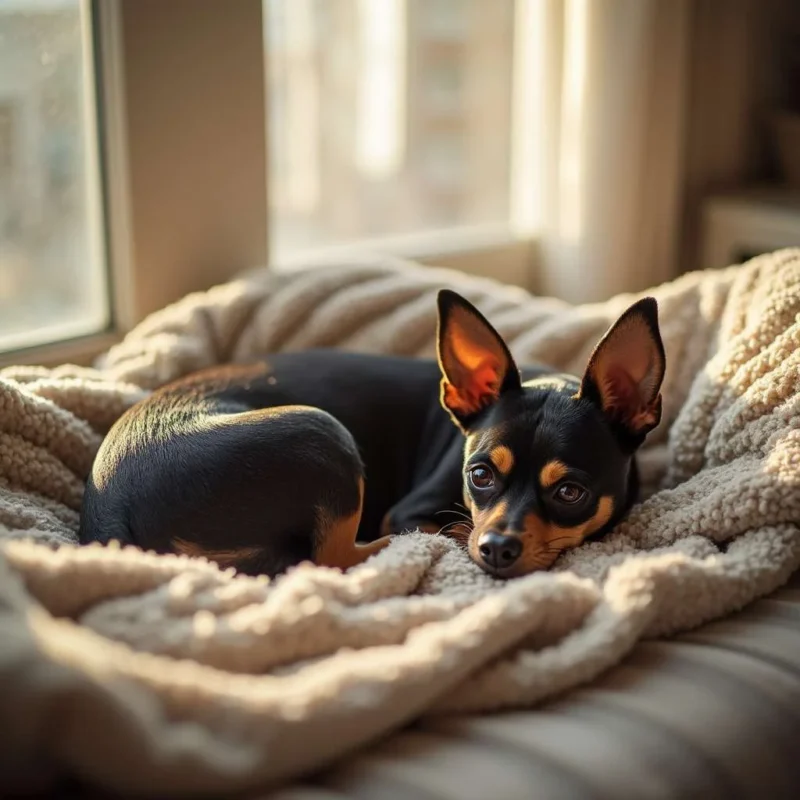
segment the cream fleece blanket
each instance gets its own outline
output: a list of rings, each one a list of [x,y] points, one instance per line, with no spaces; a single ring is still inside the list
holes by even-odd
[[[185,300],[147,319],[95,369],[8,368],[0,374],[0,726],[0,776],[45,780],[65,766],[112,788],[155,793],[224,793],[273,786],[324,765],[422,715],[528,706],[589,680],[623,658],[639,639],[677,632],[731,612],[780,586],[800,564],[800,250],[785,250],[724,271],[692,274],[656,289],[668,359],[663,421],[642,455],[647,497],[610,536],[564,555],[552,571],[504,583],[484,575],[451,540],[434,535],[408,534],[348,574],[303,565],[275,583],[230,574],[205,561],[110,548],[74,546],[83,481],[102,435],[121,412],[152,387],[206,365],[317,345],[396,353],[433,354],[436,289],[451,285],[478,304],[508,340],[518,360],[540,359],[579,373],[595,341],[634,297],[574,308],[484,280],[378,259],[338,266],[313,266],[277,276],[261,272]]]

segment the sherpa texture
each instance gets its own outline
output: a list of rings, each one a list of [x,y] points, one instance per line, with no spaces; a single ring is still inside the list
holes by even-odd
[[[611,535],[563,555],[552,571],[504,583],[483,574],[451,540],[417,533],[396,538],[387,549],[349,573],[303,565],[275,582],[231,575],[202,560],[110,548],[74,546],[83,481],[101,437],[120,413],[149,389],[203,366],[318,345],[432,356],[436,290],[446,284],[466,294],[496,324],[520,362],[537,359],[580,374],[595,341],[635,296],[577,308],[460,274],[383,261],[309,267],[285,274],[258,273],[187,299],[147,319],[94,369],[5,369],[0,382],[0,730],[4,731],[0,773],[24,781],[67,767],[112,788],[158,794],[226,792],[275,785],[336,760],[356,748],[420,716],[527,706],[592,679],[625,656],[638,640],[684,630],[733,611],[780,586],[800,564],[800,250],[784,250],[723,271],[690,274],[656,289],[668,361],[663,422],[642,453],[647,497]]]

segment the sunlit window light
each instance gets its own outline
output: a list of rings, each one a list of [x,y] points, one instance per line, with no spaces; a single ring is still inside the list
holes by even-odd
[[[361,173],[377,180],[389,177],[399,170],[403,161],[405,142],[406,21],[404,0],[358,0],[359,36],[358,40],[360,72],[358,84],[357,109],[356,163]]]
[[[562,146],[559,163],[559,233],[566,242],[578,241],[582,233],[582,202],[584,177],[583,128],[583,116],[587,61],[589,0],[567,0],[565,26],[564,87],[562,101]]]
[[[317,134],[319,122],[319,78],[315,71],[316,52],[313,0],[293,0],[283,6],[284,20],[285,47],[289,63],[285,71],[287,86],[285,93],[287,128],[291,133],[283,143],[285,148],[286,204],[295,211],[301,213],[314,210],[319,202],[320,191],[319,180],[320,172]]]

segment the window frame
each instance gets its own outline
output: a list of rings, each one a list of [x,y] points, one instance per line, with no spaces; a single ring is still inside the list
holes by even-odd
[[[91,39],[97,103],[96,115],[111,324],[107,330],[80,338],[0,353],[0,366],[23,363],[51,366],[66,362],[87,365],[150,313],[193,291],[201,291],[263,265],[280,271],[322,256],[342,256],[373,251],[488,277],[536,290],[536,223],[533,196],[535,169],[530,144],[537,120],[523,100],[535,90],[538,74],[529,39],[517,32],[533,23],[537,0],[516,0],[511,134],[511,218],[507,224],[473,226],[383,238],[312,250],[271,265],[268,255],[269,215],[265,75],[268,42],[264,33],[262,0],[236,0],[236,4],[205,0],[84,0],[91,8]],[[223,188],[225,204],[206,200],[209,172],[200,165],[196,174],[184,163],[164,176],[151,165],[181,161],[173,146],[177,140],[190,146],[194,136],[229,142],[235,134],[238,147],[216,152],[218,158],[231,163],[234,176]],[[156,226],[147,211],[176,189],[178,182],[199,222],[185,225],[172,237]],[[237,58],[216,60],[216,64],[232,62],[223,77],[194,69],[193,79],[206,84],[193,87],[195,99],[186,100],[181,89],[189,68],[212,47],[236,48]],[[233,84],[247,95],[235,119],[209,113],[207,107]],[[172,93],[182,105],[180,115],[169,116],[170,102],[152,103],[143,88],[156,70],[159,77],[159,93]],[[168,124],[172,130],[171,145],[160,141],[158,131]],[[233,207],[252,209],[247,220],[234,219]],[[254,168],[246,175],[235,171],[244,157]],[[198,266],[197,256],[210,250],[217,257]],[[242,44],[255,27],[259,34],[259,53],[252,37]],[[207,220],[212,219],[223,232],[215,237]],[[148,40],[154,27],[161,32],[155,41]],[[197,102],[196,96],[208,97],[207,104]]]
[[[94,106],[87,115],[87,135],[89,139],[89,146],[97,148],[97,156],[88,178],[98,183],[89,190],[92,200],[87,204],[91,213],[99,214],[100,219],[89,223],[91,227],[99,226],[99,231],[94,231],[92,246],[103,260],[106,270],[105,274],[107,311],[107,324],[96,332],[0,351],[0,367],[15,364],[55,365],[67,361],[86,363],[92,358],[113,344],[116,339],[112,331],[115,313],[114,303],[111,297],[111,274],[107,267],[108,261],[108,240],[105,210],[106,196],[102,152],[104,142],[101,134],[103,109],[102,88],[99,78],[101,72],[99,68],[97,24],[90,0],[80,0],[84,28],[89,27],[86,45],[91,76],[89,101]]]

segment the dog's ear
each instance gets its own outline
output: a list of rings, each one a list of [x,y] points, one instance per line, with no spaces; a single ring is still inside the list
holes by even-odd
[[[480,312],[464,298],[451,290],[440,290],[438,297],[438,311],[439,315],[437,341],[439,365],[442,373],[441,390],[441,402],[459,426],[466,430],[480,413],[499,399],[504,392],[521,388],[520,374],[504,341]]]
[[[655,298],[645,297],[629,307],[606,333],[593,351],[583,378],[579,396],[586,397],[596,403],[621,432],[632,446],[638,447],[648,432],[660,423],[662,402],[660,391],[665,371],[665,354],[658,323],[658,307]]]

